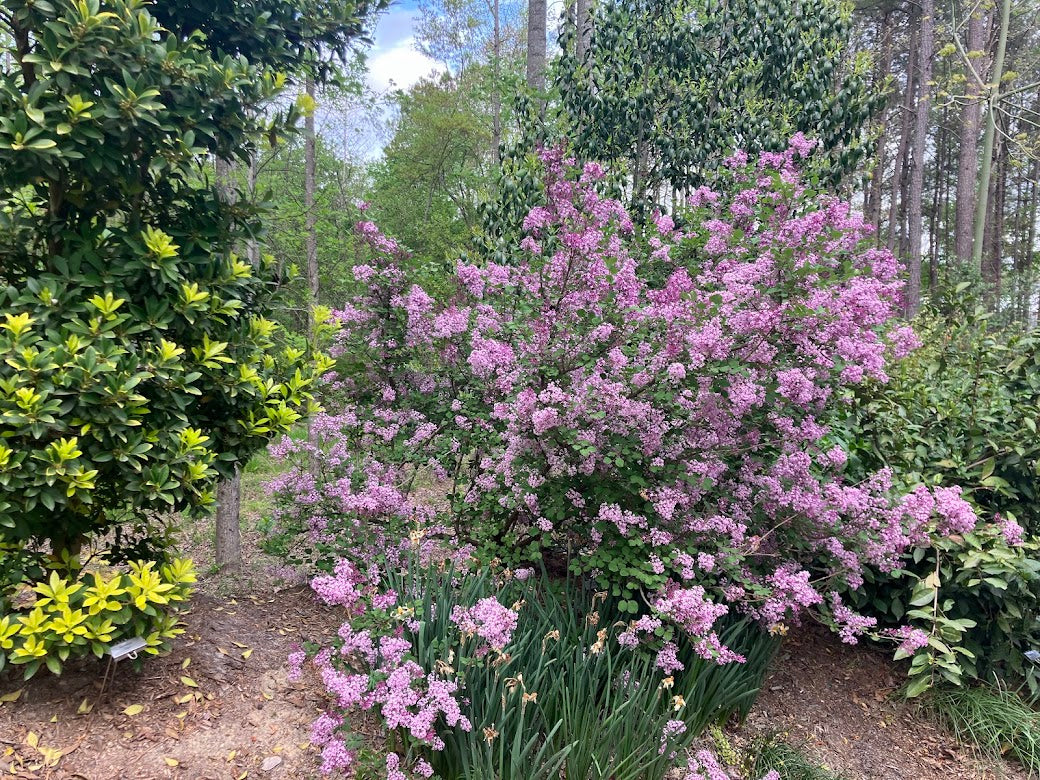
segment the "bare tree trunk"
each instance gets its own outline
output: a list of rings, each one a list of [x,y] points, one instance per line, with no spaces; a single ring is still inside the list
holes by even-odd
[[[1010,19],[1011,0],[1002,0],[1000,25],[991,76],[989,80],[990,93],[986,107],[986,127],[984,136],[981,167],[979,177],[974,229],[972,262],[975,270],[981,272],[986,219],[988,214],[988,201],[995,140],[997,103],[1000,98],[1000,87],[1003,76],[1004,64]]]
[[[576,52],[578,63],[583,62],[587,51],[591,32],[590,25],[590,0],[576,0],[575,6],[576,12]]]
[[[251,198],[255,197],[258,174],[258,164],[256,152],[251,155],[248,177],[248,185]],[[247,244],[247,256],[250,263],[254,269],[258,269],[260,265],[260,249],[257,240],[249,240]]]
[[[903,223],[900,217],[900,207],[905,208],[905,199],[902,195],[905,189],[906,173],[908,166],[907,158],[910,144],[911,128],[910,122],[913,115],[914,81],[917,31],[916,26],[911,32],[906,75],[906,81],[900,115],[900,138],[894,162],[889,209],[887,246],[890,250],[894,250],[899,246]]]
[[[1019,178],[1017,184],[1014,188],[1014,204],[1012,210],[1013,217],[1014,249],[1012,254],[1014,272],[1012,283],[1009,288],[1009,301],[1014,320],[1024,323],[1026,316],[1026,309],[1024,297],[1026,287],[1025,258],[1025,244],[1028,227],[1026,220],[1028,213],[1028,193],[1029,183],[1028,179]]]
[[[241,564],[240,505],[240,476],[237,465],[233,476],[218,483],[216,493],[215,524],[215,563],[219,568],[236,567]],[[231,179],[233,168],[231,162],[217,157],[215,161],[216,184],[226,202],[234,202],[235,192]]]
[[[918,90],[915,112],[914,132],[908,206],[908,233],[909,249],[907,257],[908,271],[908,281],[906,289],[906,314],[908,318],[914,316],[920,308],[921,288],[922,226],[922,206],[926,145],[930,119],[932,65],[934,45],[934,22],[935,0],[922,0],[920,8],[918,54]]]
[[[306,242],[305,248],[310,310],[309,319],[311,339],[315,334],[314,308],[318,303],[319,283],[317,245],[315,196],[316,160],[316,139],[314,115],[312,111],[306,116],[304,137],[305,147],[305,166],[304,199]],[[305,87],[307,94],[313,102],[315,92],[313,81],[308,77]]]
[[[492,158],[496,162],[500,161],[502,135],[501,118],[502,108],[501,85],[501,53],[502,43],[500,9],[500,0],[493,0],[493,22],[494,26],[493,53],[493,74],[494,84],[492,92],[493,116]]]
[[[981,113],[981,99],[982,85],[973,73],[971,64],[965,63],[965,102],[961,111],[960,128],[960,143],[956,189],[955,242],[955,256],[962,267],[968,267],[972,259],[973,225],[975,211],[976,179],[978,168],[978,148]],[[980,6],[971,17],[968,24],[967,45],[969,53],[982,51],[986,44],[986,39],[991,22],[987,11],[983,11]],[[988,67],[981,57],[974,60],[978,78],[984,78]]]
[[[527,86],[533,90],[540,92],[544,90],[545,84],[547,33],[546,29],[547,7],[546,0],[528,0],[528,11],[526,71]]]
[[[944,178],[942,204],[943,224],[941,229],[943,233],[940,256],[949,263],[950,259],[956,256],[954,247],[955,237],[952,232],[954,221],[955,206],[953,200],[956,183],[956,176],[951,177],[950,163],[956,156],[955,148],[957,144],[957,133],[948,124],[947,129],[947,146],[946,157],[947,167]],[[938,268],[935,281],[938,282]]]
[[[995,174],[992,178],[989,197],[991,208],[984,234],[984,241],[986,248],[983,259],[982,272],[991,306],[995,311],[1000,309],[1002,276],[1003,250],[1007,165],[1007,145],[1002,138],[996,141],[995,160]]]
[[[1031,203],[1027,213],[1029,219],[1026,242],[1024,265],[1024,272],[1026,288],[1024,294],[1025,322],[1030,325],[1034,324],[1030,321],[1031,313],[1032,278],[1037,230],[1037,220],[1040,215],[1040,158],[1034,160],[1031,167],[1030,198]]]
[[[944,237],[944,232],[941,228],[946,217],[942,210],[943,206],[943,192],[946,186],[949,145],[948,108],[944,104],[941,119],[938,125],[935,144],[936,152],[933,172],[931,213],[929,218],[928,285],[929,293],[934,292],[938,277],[938,263]]]
[[[317,218],[315,205],[316,153],[316,137],[314,113],[313,109],[305,118],[304,138],[305,148],[305,166],[304,199],[306,243],[306,260],[308,287],[308,339],[312,350],[317,350],[317,323],[315,315],[320,288],[317,248]],[[306,94],[311,98],[311,106],[314,106],[315,89],[313,80],[308,76],[305,83]],[[307,429],[308,440],[313,443],[312,429],[308,418]]]
[[[866,219],[877,228],[880,239],[882,188],[886,162],[886,150],[889,113],[889,101],[886,101],[880,111],[877,123],[877,136],[873,176],[866,194],[865,213]],[[879,21],[879,36],[881,52],[879,59],[876,82],[879,86],[887,79],[891,70],[893,46],[893,33],[892,10],[885,10]]]
[[[236,567],[242,563],[240,524],[240,472],[237,468],[232,478],[218,482],[216,494],[217,507],[216,514],[215,549],[215,561],[218,568]]]

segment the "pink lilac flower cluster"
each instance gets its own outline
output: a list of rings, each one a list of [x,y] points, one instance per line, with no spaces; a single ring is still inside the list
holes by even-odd
[[[838,630],[839,637],[847,644],[856,644],[859,637],[877,625],[877,618],[861,615],[854,612],[845,605],[837,592],[830,592],[831,612]]]
[[[898,642],[898,651],[908,657],[913,655],[919,650],[928,646],[929,642],[929,636],[925,631],[907,626],[894,629],[885,629],[880,633]]]
[[[523,220],[524,240],[511,258],[458,263],[454,288],[436,296],[414,284],[402,248],[367,221],[357,227],[367,254],[354,294],[335,315],[341,326],[336,349],[364,370],[336,388],[343,403],[332,429],[347,444],[323,446],[347,464],[352,453],[367,452],[374,465],[358,464],[342,479],[313,482],[301,469],[287,491],[320,536],[333,522],[394,518],[389,547],[427,520],[401,488],[421,468],[443,483],[458,544],[472,542],[514,565],[552,549],[578,551],[572,560],[605,585],[662,594],[662,617],[695,632],[703,652],[721,661],[733,660],[710,631],[699,635],[710,615],[729,608],[776,625],[812,610],[827,613],[849,642],[871,626],[827,593],[861,586],[865,568],[895,569],[904,553],[938,534],[964,534],[977,520],[956,488],[920,488],[901,496],[886,471],[854,485],[843,478],[846,457],[826,423],[846,388],[867,381],[885,382],[890,363],[914,347],[913,332],[893,322],[901,307],[901,268],[890,252],[869,246],[870,228],[846,201],[811,193],[800,179],[797,162],[812,144],[797,137],[786,151],[730,159],[728,190],[691,192],[683,229],[661,213],[638,231],[623,206],[598,190],[601,169],[580,166],[559,149],[542,152],[543,202]],[[679,663],[665,652],[662,669]]]
[[[450,617],[464,635],[474,635],[484,639],[492,649],[500,651],[510,642],[519,617],[517,612],[501,604],[494,597],[486,597],[478,601],[473,607],[465,608],[459,605],[454,607]]]
[[[410,633],[419,629],[418,624],[403,619],[408,612],[394,591],[379,588],[379,572],[370,569],[360,580],[352,563],[343,562],[337,569],[337,576],[322,575],[312,580],[312,585],[321,598],[329,603],[347,606],[348,619],[337,632],[339,640],[334,647],[326,647],[315,656],[313,663],[337,712],[374,711],[388,730],[406,734],[417,743],[439,750],[445,747],[437,728],[471,730],[472,726],[461,710],[459,683],[437,670],[426,671],[413,659]],[[350,774],[356,767],[357,755],[338,734],[345,721],[339,715],[324,714],[312,726],[312,742],[322,748],[322,774]],[[390,752],[386,758],[387,778],[433,777],[433,770],[426,761],[418,760],[406,775],[399,756]],[[501,614],[485,605],[479,611],[481,626],[495,627],[491,637],[497,641],[507,628],[501,624]],[[357,598],[341,599],[339,587],[329,584],[338,578],[348,581]]]
[[[1025,542],[1025,530],[1016,520],[1010,517],[1002,517],[998,516],[995,521],[1006,543],[1010,546],[1014,547],[1023,545]]]
[[[355,766],[357,756],[355,751],[348,748],[344,740],[337,736],[337,731],[343,723],[343,719],[326,713],[321,715],[312,725],[311,736],[311,743],[322,749],[321,754],[322,758],[321,773],[325,775],[340,773],[345,774]]]
[[[712,630],[717,620],[730,610],[726,605],[713,603],[705,598],[705,588],[700,586],[684,587],[673,585],[667,587],[651,605],[655,613],[685,631],[688,636],[693,639],[693,646],[698,655],[721,664],[734,662],[743,663],[745,659],[722,645],[716,633]],[[664,658],[659,654],[657,664],[661,667],[682,668],[671,647],[666,645]],[[634,630],[630,625],[625,634]]]
[[[659,750],[660,755],[670,752],[670,756],[673,760],[676,754],[670,751],[670,745],[673,738],[680,736],[688,730],[685,722],[681,720],[670,720],[666,723],[662,732]]]
[[[707,750],[699,750],[690,760],[682,780],[740,780],[727,770],[713,753]],[[757,780],[781,780],[781,776],[777,770],[770,770],[764,775]]]
[[[409,780],[409,775],[402,771],[401,766],[402,759],[395,753],[391,753],[386,756],[386,780]],[[414,775],[423,778],[431,778],[434,774],[432,767],[424,760],[418,760],[413,768]]]
[[[287,673],[287,679],[291,682],[295,682],[301,680],[303,667],[306,661],[306,652],[300,648],[290,653],[287,659],[288,670]]]
[[[266,493],[274,499],[273,532],[307,549],[328,549],[325,559],[294,560],[297,564],[327,567],[343,557],[360,566],[399,559],[402,552],[417,546],[428,558],[451,529],[438,523],[435,510],[410,496],[407,487],[414,478],[402,465],[389,465],[370,456],[380,444],[398,441],[405,427],[404,419],[418,419],[418,415],[380,414],[371,419],[352,406],[335,413],[319,413],[311,419],[311,440],[296,440],[286,437],[273,443],[268,451],[287,468],[263,485]],[[408,428],[411,439],[404,445],[417,447],[432,434],[429,423]],[[458,557],[465,558],[472,548],[462,543],[454,546]]]
[[[363,572],[353,563],[346,559],[341,559],[336,565],[334,573],[330,575],[323,574],[315,577],[311,582],[311,586],[320,599],[327,604],[344,607],[349,612],[360,610],[365,588],[369,586],[371,579],[367,572]]]

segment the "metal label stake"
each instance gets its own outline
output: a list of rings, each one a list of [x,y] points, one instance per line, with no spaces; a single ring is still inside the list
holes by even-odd
[[[138,652],[147,646],[146,639],[139,637],[134,637],[110,646],[107,652],[109,659],[103,678],[101,689],[94,707],[95,711],[102,701],[109,681],[114,678],[115,667],[118,662],[125,659],[134,660],[138,658]]]

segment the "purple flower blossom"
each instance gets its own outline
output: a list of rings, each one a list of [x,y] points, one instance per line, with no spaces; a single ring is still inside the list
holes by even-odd
[[[300,681],[302,674],[302,667],[306,660],[306,653],[302,649],[291,652],[287,658],[288,668],[287,679],[292,682]]]
[[[998,516],[997,520],[1000,531],[1005,541],[1008,545],[1013,547],[1022,545],[1025,541],[1025,532],[1023,527],[1010,517],[1004,517],[1002,518]]]
[[[457,605],[452,610],[451,619],[464,634],[475,635],[485,640],[491,648],[501,651],[509,642],[518,622],[518,613],[502,605],[494,597],[487,597],[480,600],[472,607],[467,609]]]

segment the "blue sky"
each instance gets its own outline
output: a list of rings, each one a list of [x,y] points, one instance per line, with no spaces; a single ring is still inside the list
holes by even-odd
[[[369,83],[377,91],[381,92],[393,87],[405,89],[433,71],[442,69],[437,63],[418,52],[414,46],[414,28],[418,13],[417,3],[413,0],[393,4],[379,20],[374,35],[374,46],[368,52]]]
[[[417,0],[396,3],[380,17],[373,35],[373,46],[367,50],[368,84],[373,94],[361,100],[322,103],[321,97],[316,118],[319,133],[345,156],[357,160],[374,160],[380,156],[385,145],[390,139],[391,107],[380,98],[397,89],[405,90],[424,77],[444,68],[415,49],[414,30],[418,14]]]

